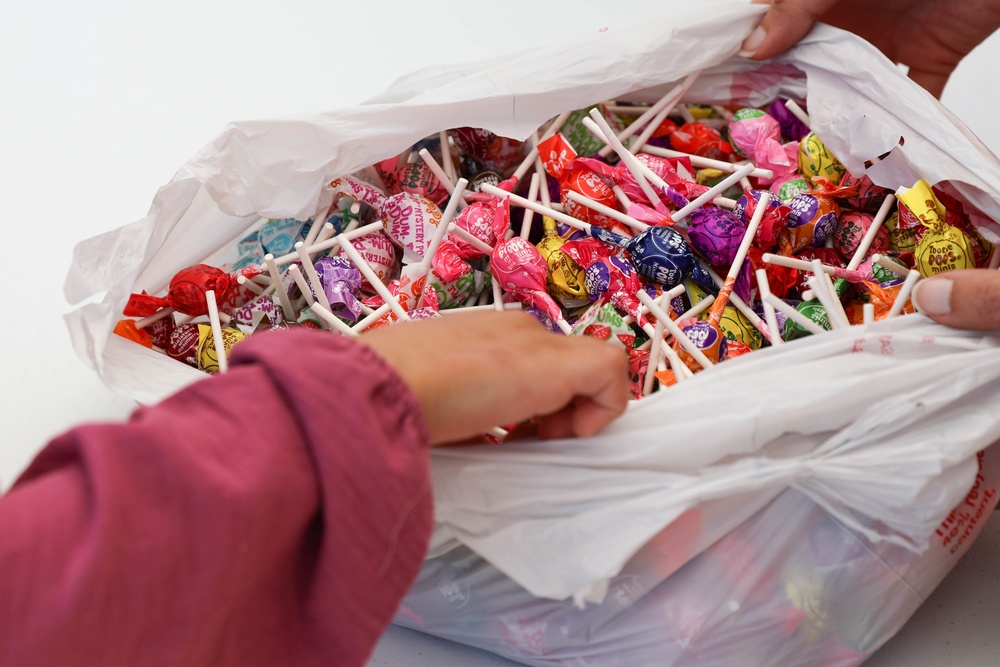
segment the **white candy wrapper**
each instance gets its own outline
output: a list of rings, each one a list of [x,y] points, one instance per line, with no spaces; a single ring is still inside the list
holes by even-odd
[[[440,559],[468,548],[534,596],[585,603],[602,601],[615,577],[677,535],[676,550],[657,575],[664,578],[789,492],[806,496],[829,513],[853,538],[896,548],[918,574],[906,590],[928,593],[961,554],[944,549],[920,554],[976,481],[978,453],[1000,434],[1000,355],[994,338],[946,330],[918,316],[905,316],[870,327],[824,334],[734,360],[635,405],[614,426],[592,439],[434,452],[437,525],[431,556]],[[957,120],[873,48],[850,34],[821,25],[782,58],[759,64],[734,55],[766,7],[725,2],[699,2],[688,10],[594,33],[586,40],[472,65],[430,68],[399,80],[384,94],[358,107],[298,118],[232,124],[157,192],[149,216],[78,245],[65,291],[72,304],[106,294],[67,316],[75,346],[109,386],[148,403],[203,376],[200,372],[110,334],[131,292],[162,293],[176,270],[192,264],[225,260],[224,252],[262,217],[307,219],[331,201],[326,183],[397,154],[423,137],[454,127],[474,126],[522,140],[557,113],[613,98],[653,101],[695,69],[705,71],[685,97],[690,102],[764,104],[778,94],[807,99],[813,129],[850,170],[892,190],[923,178],[963,200],[985,236],[994,241],[1000,212],[1000,162]],[[882,634],[866,639],[868,648],[887,639],[916,606],[901,604]],[[865,162],[888,153],[884,158],[865,172]]]

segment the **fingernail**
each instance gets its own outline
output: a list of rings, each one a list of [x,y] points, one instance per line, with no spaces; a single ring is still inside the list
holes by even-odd
[[[928,315],[944,315],[951,312],[950,299],[954,281],[942,277],[920,280],[914,288],[910,298],[918,312]]]
[[[742,45],[738,55],[742,57],[751,57],[759,50],[766,38],[767,34],[763,27],[757,26],[745,40]]]

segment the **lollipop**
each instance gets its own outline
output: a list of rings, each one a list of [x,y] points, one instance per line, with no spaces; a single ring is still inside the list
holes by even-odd
[[[489,202],[475,202],[464,209],[455,220],[455,226],[469,233],[487,246],[495,246],[503,237],[510,225],[509,206],[505,198],[496,198]],[[454,234],[442,241],[432,261],[433,270],[446,282],[457,280],[471,270],[468,260],[479,258],[487,254],[480,248]]]
[[[566,198],[565,193],[571,191],[611,208],[616,202],[614,193],[610,185],[602,179],[600,175],[589,167],[588,162],[580,160],[573,148],[562,134],[557,134],[539,144],[539,155],[545,167],[545,171],[559,182],[565,211],[570,215],[588,223],[607,227],[615,224],[613,220],[605,216]]]
[[[567,334],[571,332],[571,327],[566,322],[558,305],[545,291],[545,284],[547,273],[547,264],[534,246],[518,235],[498,244],[493,250],[491,257],[490,268],[492,275],[500,284],[503,289],[527,305],[540,308]]]
[[[837,226],[839,209],[832,197],[816,192],[799,194],[789,202],[788,227],[779,239],[784,254],[798,253],[808,248],[822,246]]]
[[[713,266],[729,265],[734,258],[747,227],[733,212],[717,208],[702,208],[692,211],[689,217],[688,235],[692,246]]]
[[[765,250],[771,249],[776,245],[781,234],[788,224],[787,219],[789,209],[781,205],[779,198],[774,196],[769,196],[769,203],[754,240],[756,246]],[[737,200],[732,212],[746,225],[755,212],[757,204],[765,192],[761,190],[748,190]]]
[[[362,276],[360,271],[348,261],[341,257],[323,257],[315,262],[315,268],[318,275],[320,284],[325,293],[329,303],[331,312],[336,316],[353,321],[357,320],[361,314],[361,305],[356,296],[362,286]]]
[[[482,128],[463,127],[450,130],[450,134],[462,155],[470,157],[480,162],[486,169],[501,175],[508,174],[510,170],[524,155],[524,146],[523,142],[500,136]],[[474,181],[475,173],[469,177],[470,182]]]
[[[808,178],[815,176],[821,176],[835,183],[839,182],[846,172],[846,168],[840,162],[829,150],[826,145],[811,131],[800,142],[798,157],[798,171]]]
[[[629,251],[631,259],[639,273],[650,280],[669,289],[679,284],[694,268],[695,260],[690,248],[679,233],[667,227],[652,227],[624,242],[623,246]]]
[[[791,157],[780,142],[781,132],[779,122],[768,114],[756,108],[743,108],[736,112],[729,127],[729,138],[735,148],[753,161],[756,165],[771,169],[777,175],[787,174],[794,171],[796,165],[794,153]]]
[[[178,271],[171,280],[166,297],[157,297],[146,294],[132,294],[124,310],[125,315],[142,317],[151,315],[162,308],[171,308],[176,311],[193,317],[206,314],[209,308],[204,294],[211,289],[222,301],[226,297],[234,281],[233,276],[217,268],[202,264],[198,264]]]
[[[543,218],[544,236],[536,246],[540,254],[546,261],[549,270],[546,282],[548,292],[564,307],[570,309],[579,307],[590,303],[584,284],[584,270],[560,248],[568,241],[557,233],[555,221],[547,216]]]
[[[920,221],[928,229],[917,244],[915,253],[918,268],[922,276],[927,277],[953,270],[975,268],[970,239],[959,229],[948,225],[945,219],[945,210],[926,181],[920,180],[911,188],[900,188],[897,192],[897,197]]]
[[[634,295],[641,287],[638,275],[629,261],[621,254],[614,254],[597,259],[586,267],[584,282],[585,287],[591,300],[595,301],[606,299],[620,311],[632,315],[642,324],[643,319],[640,312],[640,304]]]
[[[690,122],[684,124],[670,135],[671,145],[675,150],[715,160],[728,161],[733,154],[732,146],[726,142],[718,131],[702,123],[696,122]]]

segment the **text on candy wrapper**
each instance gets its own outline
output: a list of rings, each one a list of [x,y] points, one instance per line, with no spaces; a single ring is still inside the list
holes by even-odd
[[[991,508],[998,489],[994,486],[983,489],[985,481],[982,471],[984,452],[980,451],[977,455],[978,471],[974,485],[967,495],[962,504],[950,513],[935,532],[941,539],[941,547],[946,548],[950,546],[949,554],[955,554],[972,535],[984,516]]]

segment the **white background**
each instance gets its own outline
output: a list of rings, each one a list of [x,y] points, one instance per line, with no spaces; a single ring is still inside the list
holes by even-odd
[[[662,14],[671,4],[666,0],[601,3],[594,0],[506,1],[502,3],[393,2],[342,3],[179,0],[159,6],[143,3],[96,0],[89,3],[39,3],[8,10],[0,29],[0,203],[3,219],[4,326],[0,328],[0,377],[4,390],[0,410],[0,488],[6,488],[47,440],[80,421],[124,418],[131,408],[130,401],[111,395],[73,353],[61,316],[69,309],[61,294],[74,243],[145,216],[156,189],[230,121],[323,110],[355,104],[387,88],[399,75],[426,64],[479,60],[651,13]],[[1000,614],[1000,522],[992,521],[984,537],[903,632],[868,664],[884,665],[996,665],[1000,644],[994,625]],[[944,102],[996,151],[1000,146],[996,112],[1000,100],[991,65],[1000,59],[1000,36],[995,36],[963,62],[944,95]],[[403,664],[398,648],[407,645],[408,664],[476,664],[473,654],[399,634],[381,646],[371,664]]]

